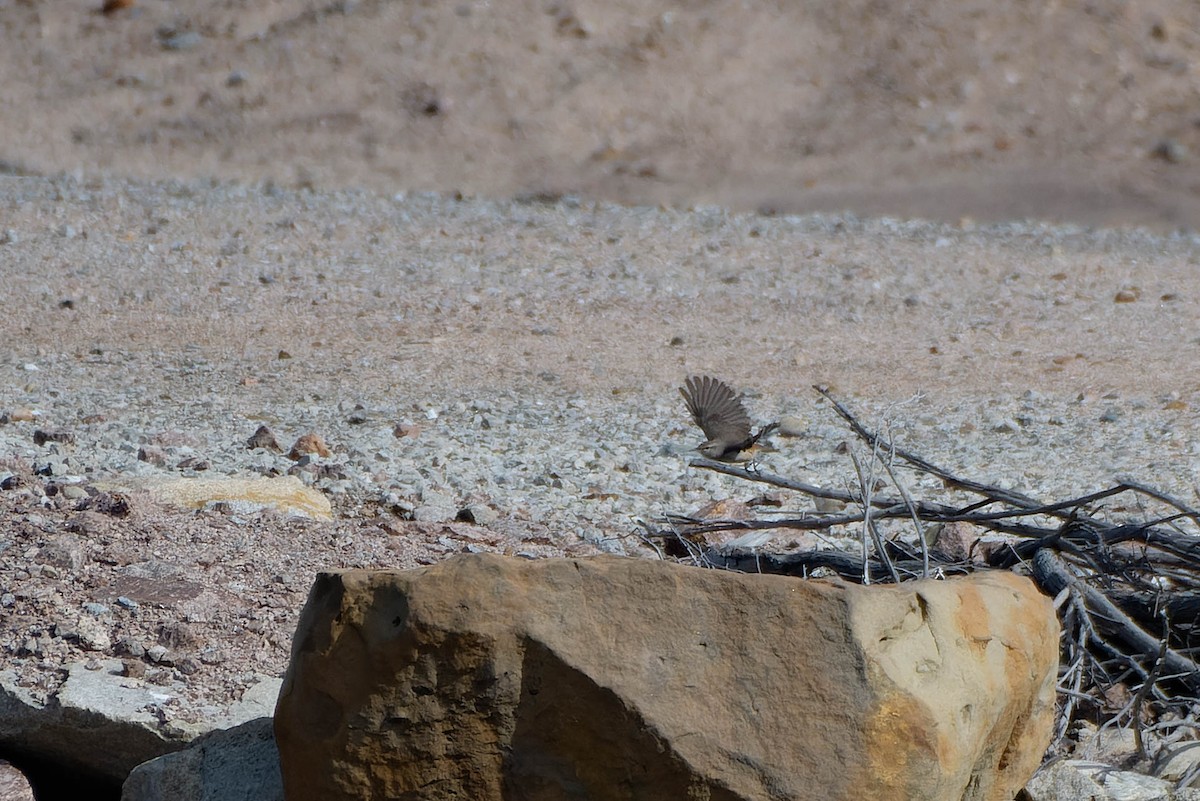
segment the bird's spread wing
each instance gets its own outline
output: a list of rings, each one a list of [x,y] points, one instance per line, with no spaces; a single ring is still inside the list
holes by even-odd
[[[750,437],[751,421],[740,399],[726,383],[708,376],[694,376],[686,379],[685,386],[680,391],[695,422],[703,431],[708,440],[722,440],[732,443],[740,442]]]

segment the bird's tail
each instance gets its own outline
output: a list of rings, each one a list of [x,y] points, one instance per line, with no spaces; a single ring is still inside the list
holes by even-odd
[[[754,436],[752,440],[752,444],[756,443],[763,437],[768,435],[779,427],[779,422],[772,422],[761,427],[759,431]]]

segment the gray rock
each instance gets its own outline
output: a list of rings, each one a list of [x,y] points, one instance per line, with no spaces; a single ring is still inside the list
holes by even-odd
[[[781,436],[790,437],[796,437],[801,436],[807,431],[808,427],[807,421],[796,415],[783,415],[778,422],[779,426],[778,431]]]
[[[203,37],[200,33],[191,31],[164,36],[160,41],[163,48],[167,50],[178,51],[190,50],[198,45],[203,41]]]
[[[78,619],[75,628],[77,637],[84,649],[89,651],[106,652],[110,650],[112,643],[109,631],[109,625],[93,616],[85,614]]]
[[[196,739],[185,749],[153,759],[136,767],[125,781],[120,801],[283,801],[283,791],[271,717],[260,717],[230,729],[215,731]]]
[[[42,702],[28,690],[17,685],[14,671],[0,671],[0,748],[31,754],[64,770],[99,776],[106,780],[119,783],[137,765],[146,760],[182,747],[190,735],[180,730],[164,727],[150,710],[160,706],[169,697],[157,688],[153,691],[133,685],[114,673],[121,671],[120,661],[108,661],[102,671],[88,671],[82,662],[71,666],[66,680],[56,695]]]
[[[158,686],[124,676],[121,660],[100,660],[98,669],[89,670],[83,662],[69,665],[67,678],[55,694],[44,700],[17,684],[13,670],[0,671],[0,750],[35,755],[42,764],[53,764],[61,771],[96,777],[100,781],[119,785],[137,765],[181,748],[198,736],[271,714],[281,680],[263,677],[243,694],[242,700],[199,721],[171,719],[177,695],[173,686]]]
[[[1190,789],[1174,790],[1170,782],[1135,772],[1118,770],[1108,764],[1082,760],[1063,760],[1049,765],[1035,774],[1024,789],[1032,801],[1077,801],[1082,798],[1096,801],[1200,801],[1200,790]]]
[[[432,523],[447,522],[454,520],[457,513],[453,507],[445,506],[422,505],[415,508],[413,512],[413,520],[421,522],[428,522]]]
[[[456,519],[460,521],[470,523],[481,526],[486,526],[494,522],[499,516],[497,512],[491,508],[483,504],[471,504],[460,510],[457,514]]]
[[[1179,781],[1188,775],[1195,775],[1194,771],[1200,766],[1200,742],[1192,741],[1177,744],[1166,748],[1157,760],[1157,768],[1154,772],[1163,779],[1174,782]]]
[[[4,760],[0,760],[0,799],[7,801],[34,801],[33,790],[27,778],[20,770],[10,763]]]

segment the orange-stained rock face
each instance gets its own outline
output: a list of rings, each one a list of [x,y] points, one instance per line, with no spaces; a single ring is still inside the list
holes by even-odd
[[[535,561],[474,554],[415,571],[320,574],[303,613],[275,720],[288,799],[384,798],[429,799],[768,799],[801,798],[960,799],[970,785],[973,799],[1009,799],[1036,768],[1051,733],[1058,630],[1049,603],[1026,581],[1010,574],[872,588],[788,578],[703,570],[660,562],[605,557]]]
[[[900,587],[854,588],[853,628],[862,646],[877,703],[868,727],[871,762],[879,792],[864,792],[862,798],[958,797],[953,788],[972,787],[971,799],[1009,799],[1037,769],[1052,732],[1059,629],[1050,602],[1026,580],[1007,572],[991,572],[960,580],[912,583]],[[942,795],[923,795],[934,787],[946,789]]]

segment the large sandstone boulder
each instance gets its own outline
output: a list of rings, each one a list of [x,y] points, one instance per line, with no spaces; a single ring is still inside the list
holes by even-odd
[[[1008,801],[1036,769],[1051,734],[1059,629],[1050,604],[1028,581],[1008,573],[876,587],[697,569],[668,563],[610,557],[532,561],[474,554],[412,571],[324,573],[318,576],[301,619],[274,722],[288,801],[347,799],[651,799],[847,799]]]

